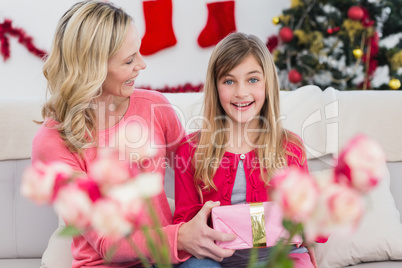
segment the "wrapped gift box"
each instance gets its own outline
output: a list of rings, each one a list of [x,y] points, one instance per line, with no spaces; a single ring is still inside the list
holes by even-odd
[[[283,214],[279,205],[273,202],[263,202],[259,203],[243,204],[224,206],[214,207],[211,213],[213,228],[216,230],[227,233],[233,233],[237,235],[237,237],[234,241],[224,242],[215,242],[223,248],[234,249],[244,249],[256,247],[270,247],[275,245],[280,238],[289,238],[289,233],[284,228],[282,224],[283,218]],[[300,236],[294,236],[289,243],[297,246],[301,246],[302,240]]]

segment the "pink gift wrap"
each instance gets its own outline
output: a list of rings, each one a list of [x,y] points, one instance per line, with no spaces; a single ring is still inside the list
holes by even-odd
[[[223,248],[232,249],[243,249],[252,248],[253,246],[252,222],[250,212],[250,204],[237,204],[239,205],[234,205],[214,207],[211,213],[213,228],[216,230],[227,233],[233,233],[237,235],[237,237],[234,241],[224,242],[216,241],[216,244]],[[272,247],[282,238],[287,238],[289,235],[282,225],[283,215],[281,208],[277,203],[271,202],[263,202],[265,220],[266,242],[266,247]],[[302,240],[300,236],[294,236],[290,242],[290,244],[294,244],[298,247],[302,244]]]

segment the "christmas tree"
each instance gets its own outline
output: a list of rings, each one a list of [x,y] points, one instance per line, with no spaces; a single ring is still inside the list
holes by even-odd
[[[273,54],[281,79],[281,86],[285,89],[290,89],[309,84],[315,84],[324,89],[331,86],[339,90],[356,89],[401,89],[402,73],[402,0],[292,0],[290,8],[285,10],[280,16],[273,18],[273,23],[281,26],[279,33],[268,38],[267,46]],[[388,78],[376,85],[372,83],[375,71],[380,67],[388,71]]]

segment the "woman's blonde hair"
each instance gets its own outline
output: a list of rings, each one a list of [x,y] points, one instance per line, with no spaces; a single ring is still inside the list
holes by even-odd
[[[102,93],[102,85],[106,78],[108,69],[108,59],[116,53],[121,47],[129,27],[133,19],[121,9],[116,7],[109,3],[98,1],[84,1],[75,4],[63,15],[57,26],[51,51],[47,58],[43,67],[43,73],[47,80],[50,97],[42,109],[42,115],[44,119],[51,118],[58,122],[57,128],[70,151],[81,154],[85,148],[96,146],[96,116],[94,108],[94,99]]]
[[[227,116],[219,100],[217,82],[250,55],[254,56],[263,70],[265,82],[266,99],[259,116],[259,126],[262,131],[254,143],[259,162],[261,178],[267,185],[270,177],[277,169],[287,165],[286,155],[294,155],[285,149],[285,144],[291,142],[302,148],[301,141],[294,135],[284,129],[280,120],[280,102],[279,97],[280,87],[275,65],[272,56],[263,42],[255,36],[237,32],[229,35],[217,44],[210,57],[204,89],[204,119],[202,131],[192,137],[191,142],[196,145],[194,156],[195,178],[195,184],[203,190],[217,189],[213,181],[214,176],[219,166],[225,151],[224,145],[228,142],[228,135],[223,131],[226,120],[231,120]]]

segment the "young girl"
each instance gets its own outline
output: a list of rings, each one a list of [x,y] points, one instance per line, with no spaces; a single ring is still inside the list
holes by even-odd
[[[284,129],[280,120],[279,83],[273,59],[264,43],[255,36],[241,33],[233,33],[221,41],[215,48],[210,58],[205,86],[204,121],[200,131],[187,136],[177,150],[178,164],[175,171],[175,198],[176,208],[174,216],[174,223],[187,222],[193,218],[206,201],[220,201],[220,205],[226,205],[268,201],[267,191],[272,174],[279,169],[293,165],[298,166],[307,171],[307,164],[302,142],[298,136]],[[295,260],[295,267],[316,267],[314,253],[310,255],[305,247],[294,248],[289,255]],[[238,250],[232,257],[226,258],[219,264],[229,267],[242,267],[248,265],[250,250]],[[259,261],[265,260],[269,253],[269,248],[259,249]],[[182,267],[193,266],[186,264],[198,262],[194,259],[190,259]]]

